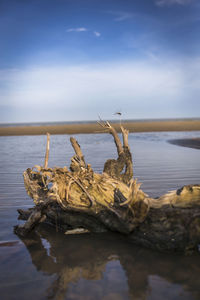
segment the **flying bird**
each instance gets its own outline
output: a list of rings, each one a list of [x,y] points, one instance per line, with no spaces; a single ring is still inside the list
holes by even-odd
[[[121,127],[121,120],[122,122],[121,118],[122,114],[121,112],[118,112],[114,113],[114,115],[118,115],[119,117],[120,125]]]
[[[123,114],[121,112],[117,112],[115,113],[114,114],[114,115],[118,115],[121,116]]]

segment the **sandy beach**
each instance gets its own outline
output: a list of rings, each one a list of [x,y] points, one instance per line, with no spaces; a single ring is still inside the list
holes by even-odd
[[[43,135],[48,132],[51,134],[63,134],[100,133],[104,132],[98,123],[84,123],[80,124],[80,123],[56,125],[40,126],[26,126],[0,127],[0,136],[9,136],[32,135]],[[170,131],[196,131],[200,130],[200,120],[174,120],[162,121],[125,121],[121,124],[130,131],[128,132],[149,132]],[[119,131],[119,123],[113,123],[112,125]]]

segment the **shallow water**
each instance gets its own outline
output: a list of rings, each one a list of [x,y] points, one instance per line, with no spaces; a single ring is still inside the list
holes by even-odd
[[[36,164],[43,165],[46,140],[45,136],[25,136],[21,137],[0,137],[0,262],[1,271],[0,276],[0,291],[1,299],[116,299],[200,299],[200,254],[188,256],[163,254],[136,247],[123,236],[116,234],[89,234],[70,236],[55,231],[52,227],[42,226],[27,239],[21,241],[12,231],[14,225],[19,224],[17,217],[17,209],[32,206],[32,200],[27,196],[24,188],[22,174],[25,169]],[[200,137],[200,132],[164,132],[162,133],[140,133],[130,134],[129,141],[133,155],[135,176],[143,183],[142,189],[151,196],[155,197],[186,184],[199,183],[200,179],[200,151],[167,143],[167,140],[188,137]],[[115,157],[116,153],[115,146],[110,135],[75,135],[81,145],[86,161],[91,164],[96,172],[101,172],[106,159]],[[69,165],[73,152],[67,135],[51,136],[49,167]]]

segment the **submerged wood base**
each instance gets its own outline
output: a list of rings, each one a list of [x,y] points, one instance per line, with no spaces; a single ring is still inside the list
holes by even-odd
[[[128,144],[128,131],[122,128],[123,140],[123,146],[116,132],[107,121],[101,124],[114,138],[118,153],[118,160],[108,160],[105,164],[103,174],[98,174],[94,173],[90,165],[86,165],[84,158],[79,145],[75,139],[71,138],[71,142],[76,154],[72,159],[70,170],[66,167],[52,169],[47,167],[48,163],[47,158],[49,153],[46,153],[45,168],[36,165],[33,169],[27,169],[24,173],[24,180],[26,189],[29,196],[33,198],[35,206],[27,211],[19,210],[19,218],[25,220],[25,224],[14,228],[15,233],[23,237],[27,235],[37,225],[42,222],[48,223],[65,232],[80,228],[92,232],[99,232],[112,231],[124,234],[136,243],[143,246],[164,251],[186,251],[192,249],[198,250],[198,246],[200,243],[200,185],[194,185],[186,186],[176,191],[169,192],[157,199],[151,198],[140,189],[140,185],[137,181],[133,179],[133,170],[132,159]],[[46,150],[49,151],[49,145]]]
[[[26,211],[19,210],[19,218],[27,221],[25,225],[15,227],[15,233],[21,236],[25,236],[37,225],[41,222],[45,222],[51,224],[63,232],[77,228],[82,228],[86,229],[90,232],[100,232],[113,231],[126,234],[129,239],[133,240],[136,244],[150,248],[165,251],[186,251],[194,249],[198,250],[198,246],[200,243],[200,206],[197,205],[185,207],[175,206],[169,204],[165,204],[160,207],[149,207],[143,222],[138,222],[138,215],[136,215],[141,213],[140,202],[135,207],[136,220],[130,211],[123,220],[123,214],[117,206],[112,210],[116,210],[115,212],[105,208],[97,213],[85,210],[75,209],[71,208],[63,210],[57,202],[51,202],[46,205],[40,204],[36,205],[33,209]],[[194,186],[193,188],[198,190],[200,194],[200,186]],[[184,187],[184,189],[188,189],[188,187]],[[160,201],[158,199],[154,201]]]

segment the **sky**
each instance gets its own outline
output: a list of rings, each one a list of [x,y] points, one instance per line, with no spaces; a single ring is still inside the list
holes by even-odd
[[[92,120],[98,119],[98,114],[104,119],[116,118],[115,112],[120,111],[123,119],[200,118],[200,0],[8,0],[0,0],[0,123],[45,122]]]

